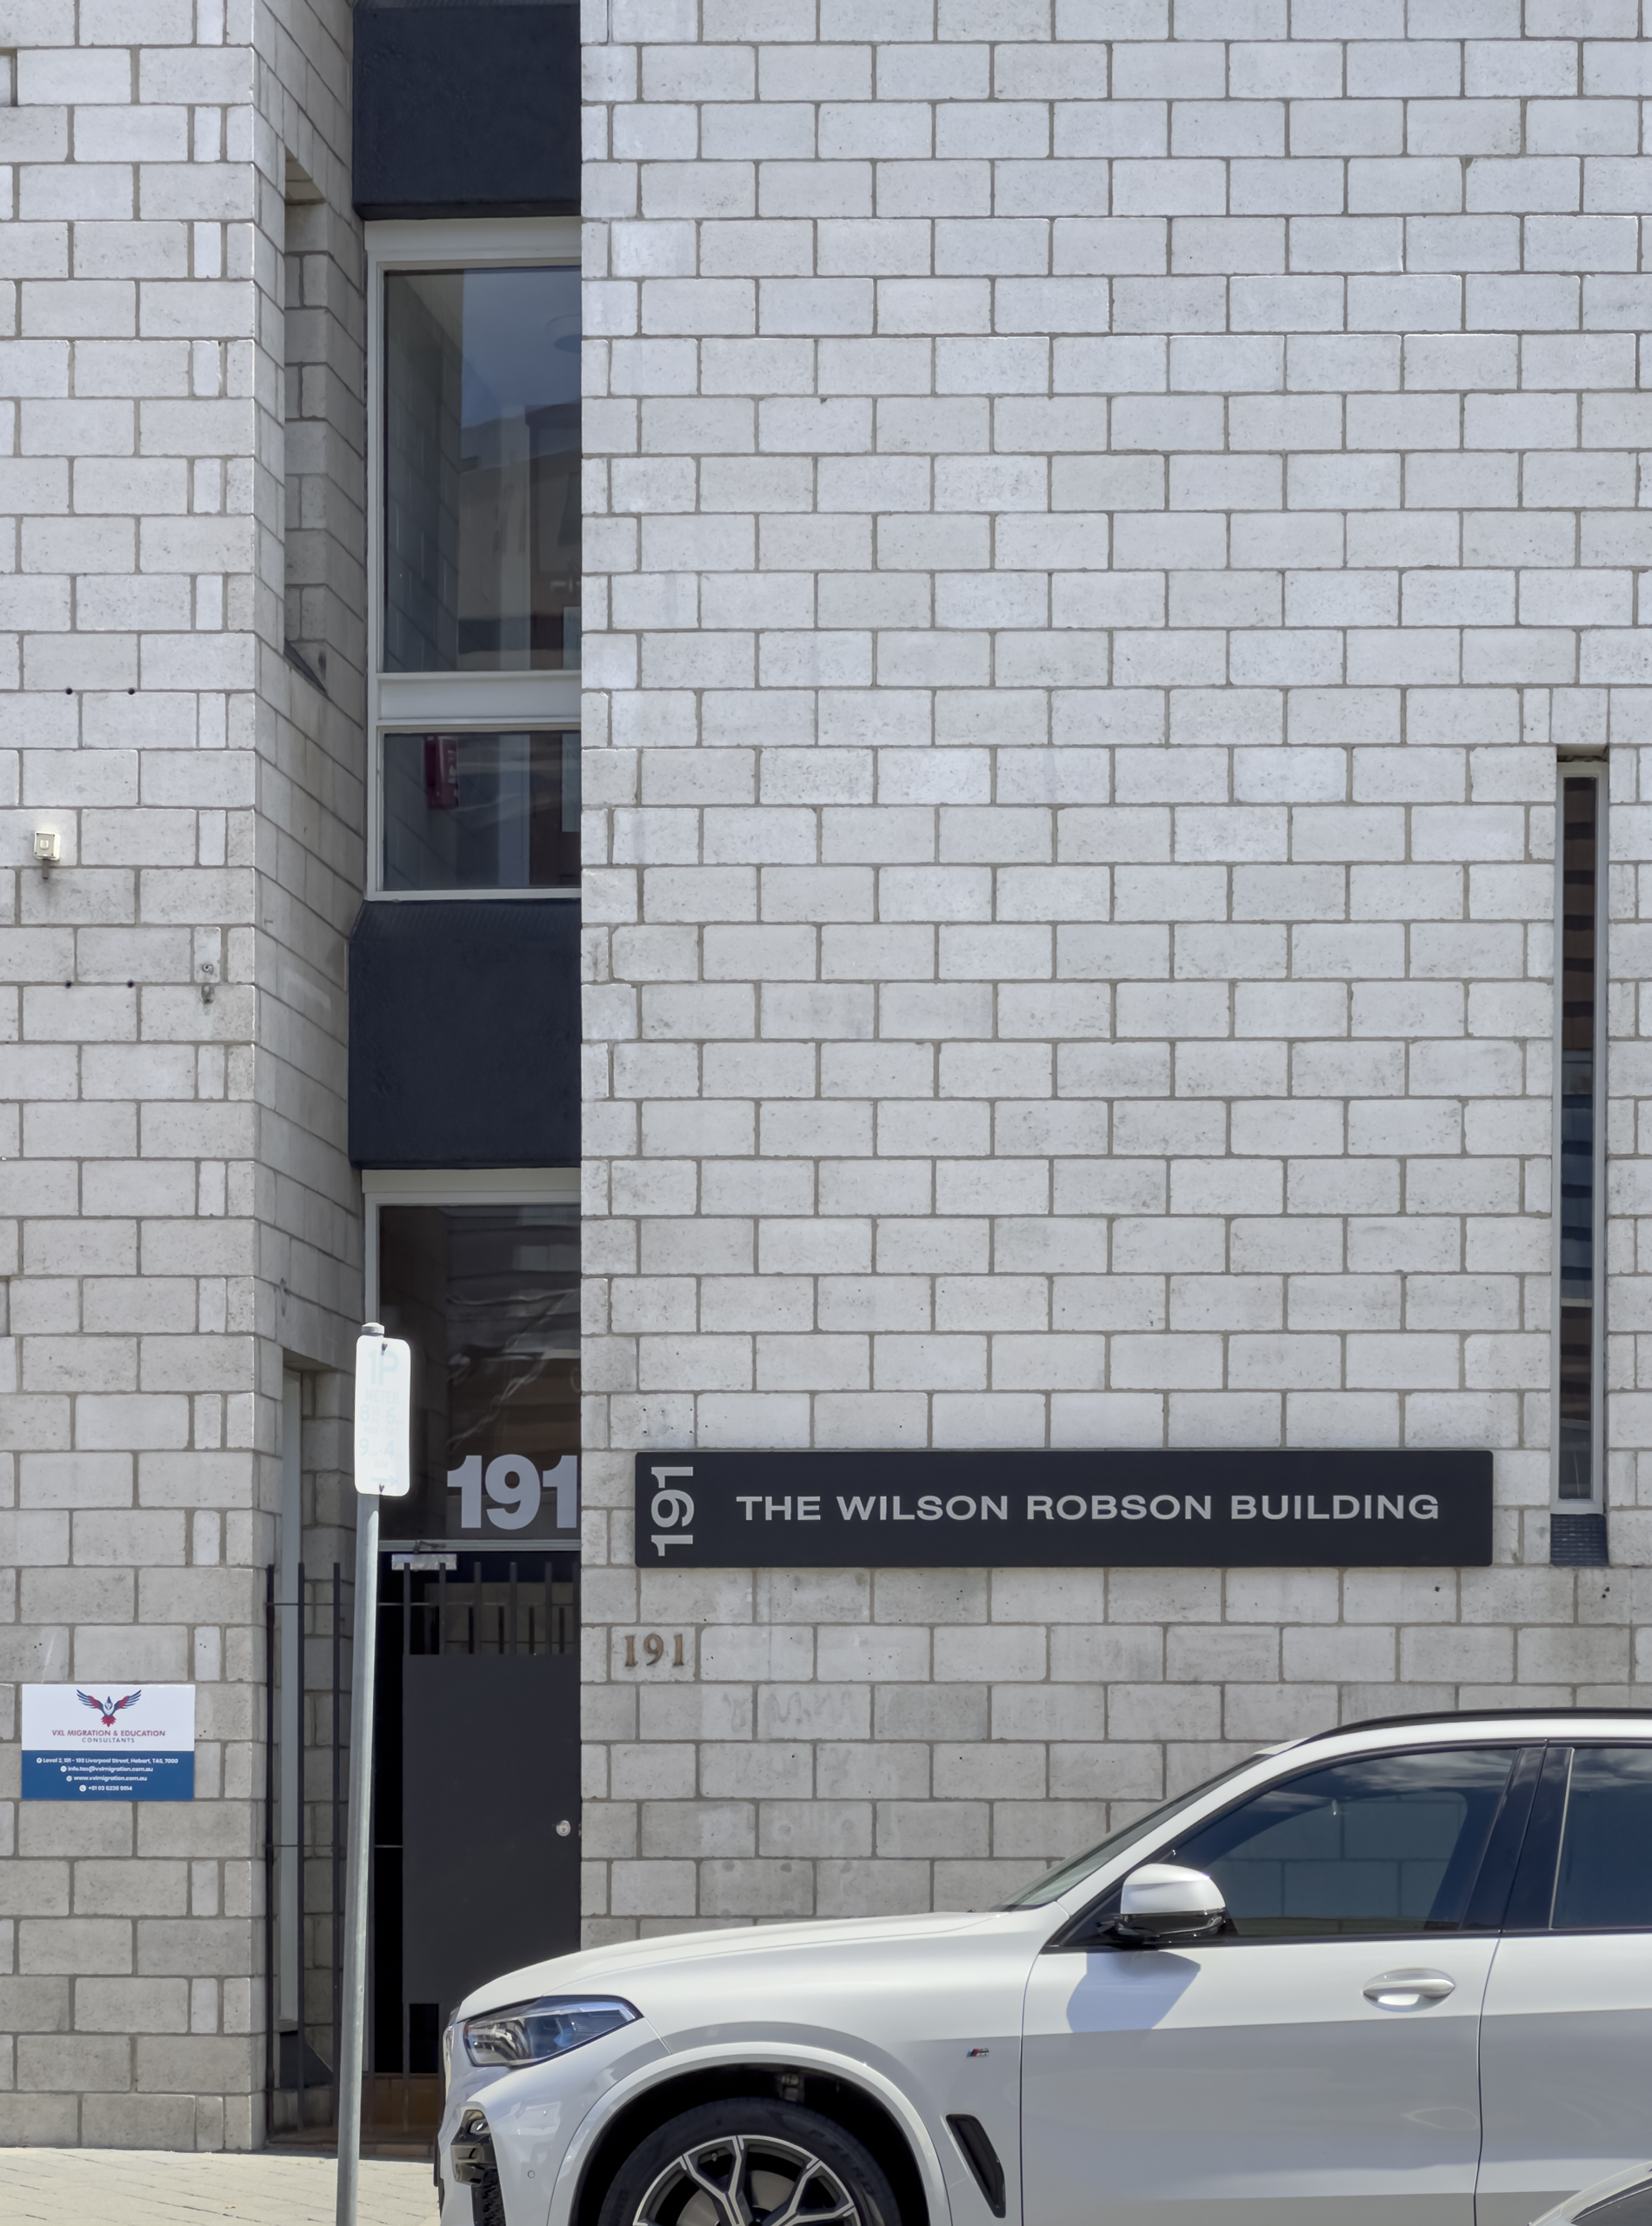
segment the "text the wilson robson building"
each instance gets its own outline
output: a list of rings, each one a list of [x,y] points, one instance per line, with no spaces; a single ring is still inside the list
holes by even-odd
[[[1488,1564],[1492,1556],[1492,1462],[1487,1453],[1362,1450],[1327,1457],[1314,1452],[713,1452],[674,1457],[636,1456],[636,1561],[640,1570],[717,1566],[737,1563],[780,1568],[1050,1567],[1257,1566]]]

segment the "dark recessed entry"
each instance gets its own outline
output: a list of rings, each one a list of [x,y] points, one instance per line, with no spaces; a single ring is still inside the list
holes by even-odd
[[[579,1159],[579,909],[576,901],[556,899],[367,903],[361,910],[350,943],[350,1152],[356,1165],[378,1168],[573,1166]]]
[[[363,218],[577,212],[579,191],[579,35],[577,0],[470,0],[470,4],[444,4],[444,0],[355,0],[353,202]]]

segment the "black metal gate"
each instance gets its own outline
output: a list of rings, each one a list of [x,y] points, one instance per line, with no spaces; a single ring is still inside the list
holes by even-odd
[[[382,1557],[375,1757],[371,2022],[364,2122],[380,2141],[417,2136],[433,2129],[441,2113],[441,2032],[460,1998],[499,1972],[576,1948],[579,1929],[577,1556],[524,1548],[514,1551],[394,1550]]]
[[[278,1598],[275,1564],[265,1570],[264,1999],[264,2136],[299,2137],[336,2126],[343,1936],[334,1914],[342,1908],[346,1810],[348,1695],[341,1674],[347,1623],[353,1618],[353,1583],[335,1562],[329,1576],[315,1576],[299,1562],[296,1599]],[[297,1984],[296,2030],[277,2029],[276,2016],[276,1615],[288,1607],[298,1611],[295,1667],[299,1681],[298,1811],[294,1824]],[[324,1684],[311,1677],[311,1656],[323,1651],[330,1672]],[[315,1783],[324,1772],[325,1796]]]

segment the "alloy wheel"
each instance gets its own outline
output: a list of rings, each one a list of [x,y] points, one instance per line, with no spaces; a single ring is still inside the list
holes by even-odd
[[[658,2175],[637,2207],[633,2226],[862,2226],[859,2207],[838,2175],[805,2148],[766,2134],[729,2134],[704,2141],[684,2151]]]

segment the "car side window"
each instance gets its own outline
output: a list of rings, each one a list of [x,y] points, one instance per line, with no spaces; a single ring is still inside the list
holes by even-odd
[[[1243,1937],[1296,1939],[1342,1935],[1379,1936],[1459,1928],[1509,1781],[1515,1749],[1476,1748],[1376,1756],[1341,1762],[1287,1778],[1190,1833],[1158,1857],[1207,1872],[1223,1890],[1233,1930]]]
[[[1555,1929],[1609,1929],[1652,1927],[1652,1746],[1579,1746],[1574,1752],[1563,1822],[1551,1923]]]

